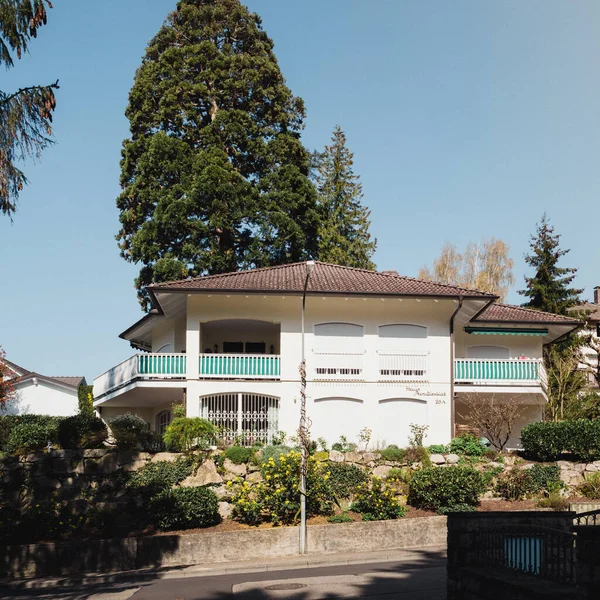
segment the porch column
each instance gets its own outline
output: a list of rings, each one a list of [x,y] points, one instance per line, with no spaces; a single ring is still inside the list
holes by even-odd
[[[237,435],[242,435],[243,427],[243,403],[242,398],[243,394],[238,392],[237,397]]]
[[[187,381],[186,400],[186,413],[188,417],[199,416],[199,398],[200,394],[199,383],[199,366],[200,344],[200,312],[196,305],[197,298],[193,296],[187,296],[186,325],[186,377]]]

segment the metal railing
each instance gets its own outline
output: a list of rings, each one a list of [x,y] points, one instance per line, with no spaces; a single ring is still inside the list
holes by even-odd
[[[206,378],[231,379],[279,379],[280,375],[280,355],[250,354],[201,354],[199,358],[199,376]]]
[[[600,526],[600,510],[594,510],[577,514],[574,518],[574,526]]]
[[[543,365],[541,359],[470,359],[461,358],[455,359],[454,368],[455,381],[461,383],[474,382],[507,384],[516,383],[542,383],[545,378]]]
[[[570,532],[535,526],[520,525],[500,527],[491,530],[474,532],[473,556],[474,566],[485,566],[502,568],[516,571],[558,583],[575,583],[575,545],[576,535]]]
[[[400,353],[378,351],[379,363],[379,381],[428,381],[428,354]]]

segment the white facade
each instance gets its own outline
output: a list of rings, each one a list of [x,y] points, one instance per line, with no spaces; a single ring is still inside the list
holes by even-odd
[[[30,378],[22,383],[16,383],[14,398],[6,403],[5,414],[39,414],[55,416],[71,416],[78,413],[78,399],[77,388],[62,385],[45,379],[35,378]]]
[[[298,429],[300,410],[300,373],[303,343],[306,363],[307,412],[312,439],[325,438],[330,445],[343,436],[355,443],[362,428],[372,429],[371,448],[392,444],[407,446],[411,423],[428,426],[426,444],[449,443],[462,419],[457,408],[465,394],[517,396],[526,407],[524,422],[539,419],[545,402],[542,346],[574,327],[570,325],[510,322],[499,325],[476,318],[477,332],[466,326],[494,301],[488,297],[440,297],[314,292],[306,297],[304,337],[302,333],[302,293],[195,290],[191,293],[157,289],[155,299],[162,313],[146,316],[121,336],[151,353],[140,353],[95,379],[94,388],[95,407],[104,418],[127,411],[139,414],[155,429],[163,425],[171,403],[185,400],[188,416],[204,416],[223,428],[231,439],[242,433],[249,440],[269,441],[278,430],[292,436]],[[511,443],[518,446],[518,434]]]

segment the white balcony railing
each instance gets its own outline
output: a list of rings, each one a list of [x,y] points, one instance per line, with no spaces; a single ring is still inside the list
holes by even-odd
[[[455,382],[460,383],[511,385],[523,385],[540,384],[545,385],[546,377],[542,359],[467,359],[461,358],[455,360],[454,369]]]
[[[133,356],[105,372],[94,380],[94,398],[96,399],[135,380],[145,379],[149,380],[158,379],[184,379],[186,375],[186,354],[146,353]]]
[[[386,352],[378,352],[379,362],[379,381],[428,381],[429,358],[429,354],[417,354]]]
[[[329,381],[364,380],[364,351],[350,352],[329,352],[317,350],[313,350],[312,365],[312,377],[317,381]]]

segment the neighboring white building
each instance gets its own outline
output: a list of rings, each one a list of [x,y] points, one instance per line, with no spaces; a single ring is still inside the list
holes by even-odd
[[[579,370],[585,372],[589,388],[598,390],[600,379],[600,364],[599,360],[600,340],[600,286],[594,287],[594,297],[593,302],[583,304],[578,309],[587,312],[587,319],[586,327],[581,333],[590,339],[590,343],[582,348],[582,355]]]
[[[14,391],[14,398],[7,402],[2,414],[38,414],[56,416],[70,416],[78,413],[78,386],[87,385],[85,378],[80,376],[52,377],[41,375],[23,368],[5,359],[4,364],[8,367],[9,374],[5,379],[12,380]]]
[[[407,445],[410,423],[429,425],[427,444],[448,443],[460,422],[461,402],[466,394],[516,396],[527,406],[526,421],[539,420],[545,400],[542,348],[581,324],[573,319],[496,303],[495,295],[399,276],[394,272],[381,273],[316,262],[306,293],[305,328],[308,414],[312,439],[323,437],[331,444],[343,434],[352,442],[363,427],[372,428],[371,445]],[[280,429],[293,436],[299,425],[299,369],[302,353],[302,296],[307,273],[306,262],[284,266],[182,280],[148,287],[155,309],[120,335],[141,352],[94,379],[94,406],[105,419],[128,410],[141,415],[155,430],[163,430],[171,419],[170,408],[174,401],[186,401],[188,416],[203,416],[226,429],[231,437],[244,432],[252,439],[268,440]]]

